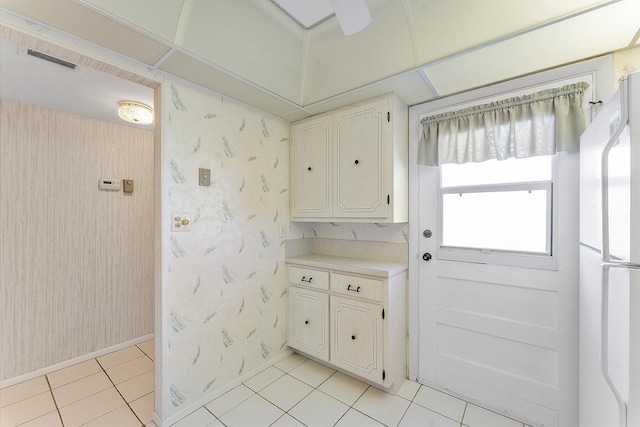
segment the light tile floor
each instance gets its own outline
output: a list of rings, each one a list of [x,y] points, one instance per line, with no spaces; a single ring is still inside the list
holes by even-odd
[[[0,389],[0,427],[22,426],[27,427],[74,427],[78,426],[97,427],[138,427],[146,425],[154,426],[151,416],[154,403],[154,346],[153,339],[140,344],[71,366],[31,380],[8,387]]]
[[[297,354],[293,354],[261,372],[177,422],[173,427],[291,427],[302,426],[317,427],[330,426],[343,427],[418,426],[441,427],[529,427],[520,422],[411,381],[406,381],[396,395],[391,395]],[[151,420],[153,408],[153,340],[131,347],[0,390],[0,427],[22,426],[27,427],[79,426],[100,427],[156,426]]]

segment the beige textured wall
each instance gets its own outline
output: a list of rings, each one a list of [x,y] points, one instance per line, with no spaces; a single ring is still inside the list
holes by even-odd
[[[153,333],[153,133],[73,115],[1,98],[0,108],[0,286],[0,380],[9,379],[142,336]],[[98,182],[100,177],[135,179],[134,193],[98,191]]]

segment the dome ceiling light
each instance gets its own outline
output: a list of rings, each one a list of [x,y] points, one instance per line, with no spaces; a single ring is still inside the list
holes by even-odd
[[[118,104],[118,114],[121,119],[128,122],[136,124],[151,124],[153,121],[153,109],[148,105],[133,101],[120,101]]]

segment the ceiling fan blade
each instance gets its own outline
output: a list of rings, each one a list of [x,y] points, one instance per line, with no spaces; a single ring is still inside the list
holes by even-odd
[[[371,16],[365,0],[330,0],[330,2],[344,34],[347,36],[357,33],[366,27],[371,21]]]

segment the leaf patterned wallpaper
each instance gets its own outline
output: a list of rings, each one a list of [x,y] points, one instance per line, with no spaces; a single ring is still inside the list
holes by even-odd
[[[284,227],[287,239],[320,238],[407,243],[407,224],[291,223],[289,217],[289,123],[222,96],[177,83],[165,82],[163,86],[162,207],[162,333],[155,332],[162,341],[162,393],[162,418],[166,419],[188,409],[210,394],[263,365],[286,350],[286,318],[287,280],[285,260],[285,238],[280,236],[280,228]],[[191,232],[170,232],[173,213],[190,213]],[[198,186],[198,168],[211,169],[211,187]]]
[[[316,238],[346,240],[373,241],[380,242],[403,243],[408,244],[408,223],[392,224],[364,223],[339,223],[335,222],[321,223],[314,223],[296,222],[291,225],[290,238]]]
[[[288,160],[289,152],[289,123],[218,95],[167,81],[163,86],[162,208],[162,366],[163,384],[162,395],[164,419],[184,410],[215,390],[257,368],[286,349],[286,278],[284,239],[280,237],[280,227],[289,228]],[[171,213],[191,213],[191,232],[171,232]],[[198,186],[198,168],[211,168],[211,187]]]

